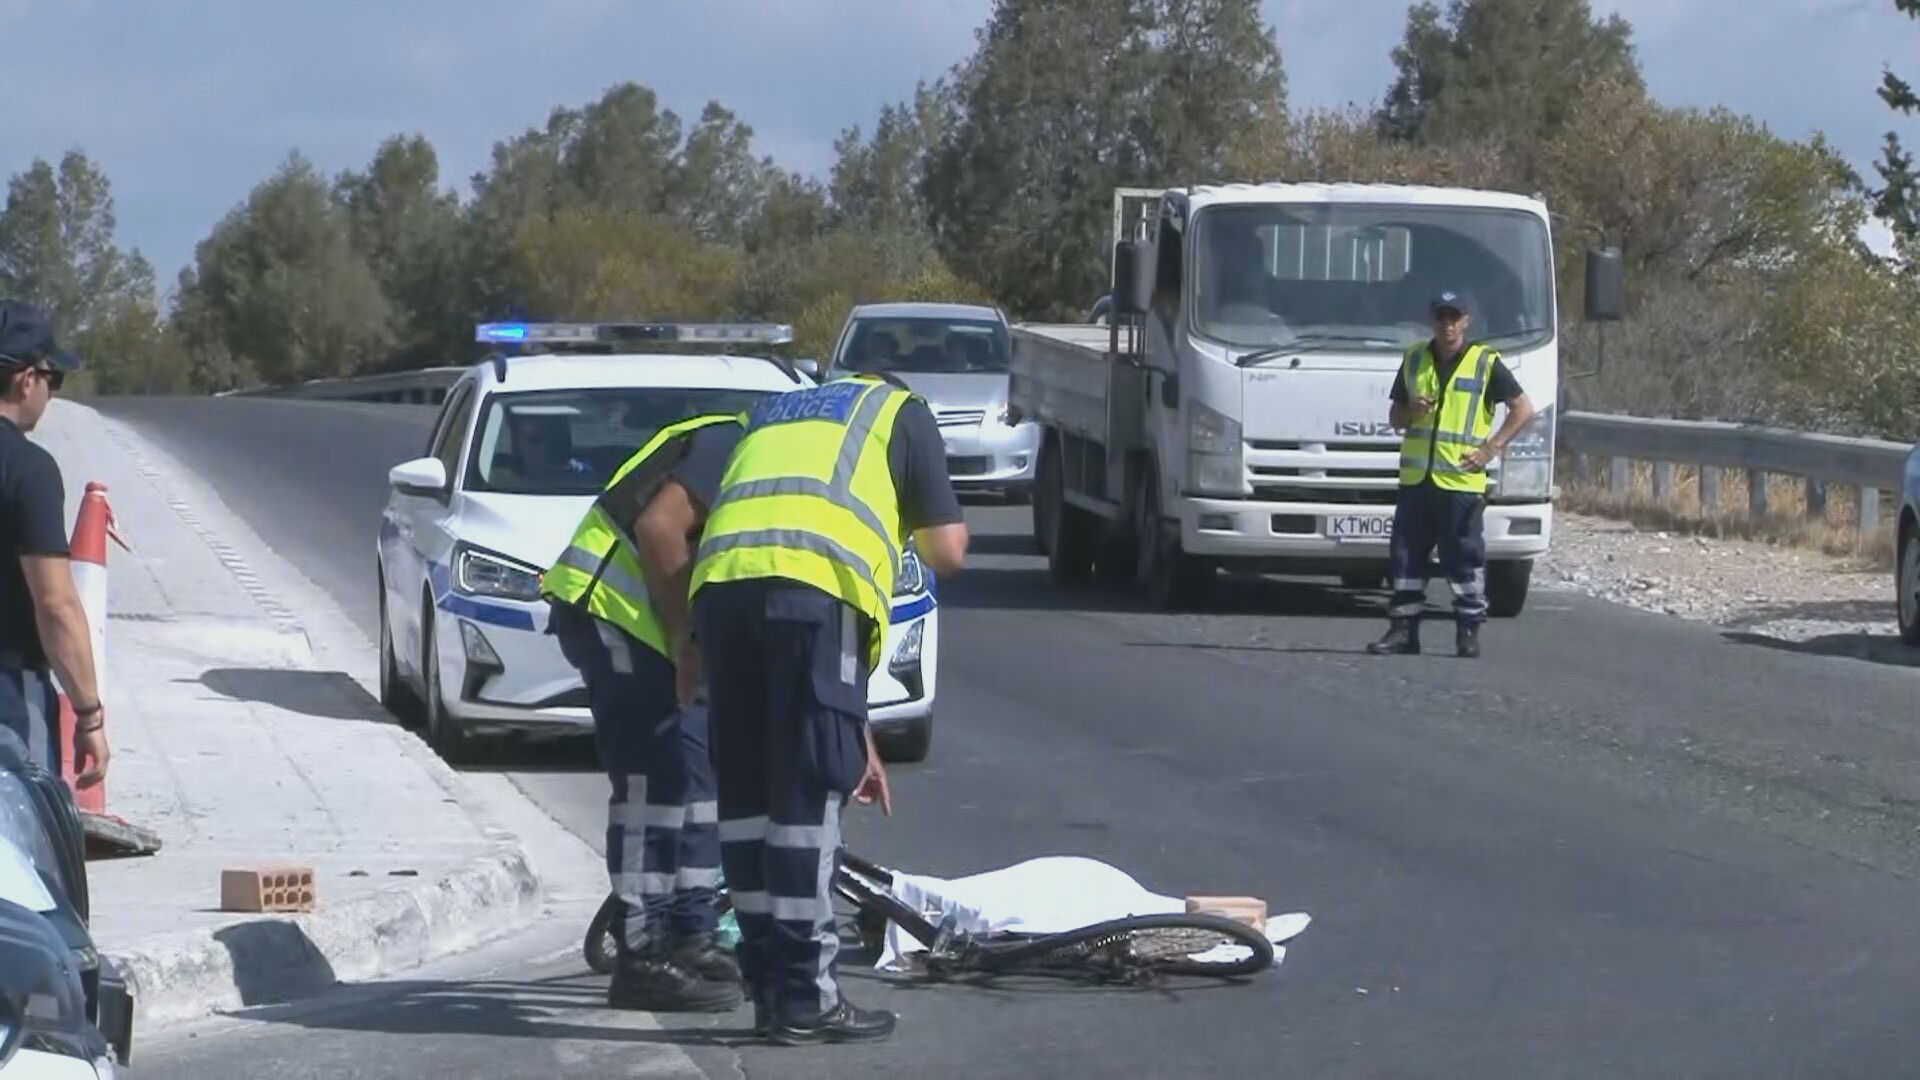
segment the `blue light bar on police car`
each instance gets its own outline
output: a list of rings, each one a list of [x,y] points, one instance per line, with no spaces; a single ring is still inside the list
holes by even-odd
[[[508,343],[543,344],[653,342],[755,344],[771,345],[790,343],[794,338],[794,328],[788,324],[756,323],[550,323],[513,322],[479,324],[475,341],[492,344]]]

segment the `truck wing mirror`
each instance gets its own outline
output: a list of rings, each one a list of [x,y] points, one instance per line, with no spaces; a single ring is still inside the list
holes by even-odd
[[[1620,251],[1616,248],[1601,248],[1587,250],[1584,299],[1585,319],[1592,322],[1618,321],[1624,318],[1625,298],[1624,267]]]
[[[1154,265],[1150,243],[1143,240],[1126,240],[1116,243],[1112,295],[1112,311],[1127,315],[1143,315],[1151,309],[1154,283]]]

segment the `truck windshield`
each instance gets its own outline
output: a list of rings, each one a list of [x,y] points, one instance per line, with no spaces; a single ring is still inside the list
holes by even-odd
[[[1006,373],[1009,369],[1010,342],[1007,328],[997,321],[977,319],[917,317],[870,317],[857,319],[834,365],[837,369],[864,372],[927,373]]]
[[[495,394],[485,404],[468,466],[466,486],[469,491],[516,494],[577,496],[598,494],[621,464],[663,427],[698,414],[747,411],[766,391],[717,388],[621,387],[530,391]]]
[[[1550,340],[1554,332],[1553,262],[1548,232],[1538,217],[1518,211],[1491,208],[1344,204],[1210,206],[1197,214],[1191,295],[1193,326],[1200,335],[1241,348],[1331,347],[1343,350],[1397,352],[1431,334],[1429,303],[1438,292],[1464,292],[1472,306],[1470,336],[1509,349],[1531,347]]]

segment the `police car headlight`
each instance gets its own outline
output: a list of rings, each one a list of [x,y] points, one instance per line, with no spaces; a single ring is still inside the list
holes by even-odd
[[[456,553],[453,570],[454,590],[465,594],[533,602],[539,598],[541,571],[531,566],[471,547],[463,547]]]
[[[105,1038],[87,1017],[84,993],[71,951],[47,919],[21,905],[0,899],[0,1069],[22,1049],[94,1063],[110,1055]]]
[[[905,632],[890,661],[890,667],[897,669],[910,667],[918,663],[921,657],[925,622],[915,622]]]
[[[908,548],[903,553],[900,572],[894,584],[893,595],[896,597],[912,595],[925,590],[925,567],[912,549]]]

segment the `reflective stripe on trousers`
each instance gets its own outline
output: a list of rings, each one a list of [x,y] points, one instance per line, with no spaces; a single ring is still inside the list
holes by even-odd
[[[1455,619],[1476,624],[1486,619],[1485,580],[1485,546],[1482,528],[1485,500],[1476,493],[1448,491],[1424,484],[1399,490],[1390,549],[1392,595],[1388,603],[1391,618],[1418,618],[1424,608],[1429,562],[1437,547],[1441,569],[1452,590]]]

